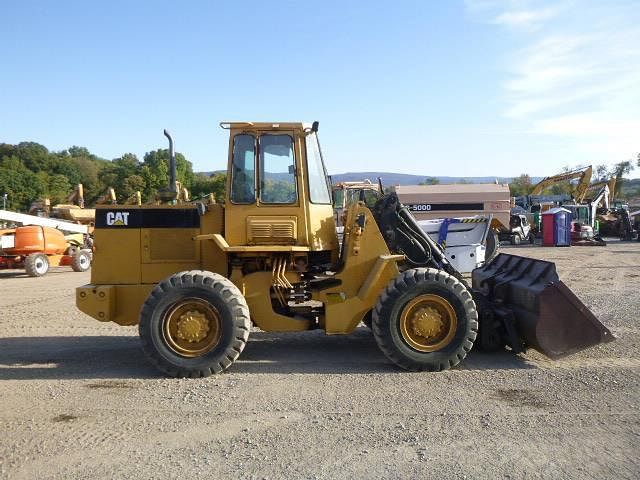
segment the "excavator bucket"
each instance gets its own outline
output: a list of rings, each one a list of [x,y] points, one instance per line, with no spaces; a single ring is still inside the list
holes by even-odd
[[[498,335],[518,353],[528,347],[533,348],[553,359],[573,353],[597,344],[613,341],[615,337],[559,278],[554,263],[550,262],[501,253],[489,264],[474,270],[472,274],[472,287],[481,312],[480,329],[492,329],[493,339]]]

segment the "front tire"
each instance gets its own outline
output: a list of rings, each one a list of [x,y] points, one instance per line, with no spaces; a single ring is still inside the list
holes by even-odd
[[[438,371],[448,369],[460,363],[471,349],[478,333],[478,316],[475,304],[469,291],[459,280],[443,271],[430,268],[417,268],[405,271],[389,284],[380,297],[373,314],[373,331],[377,344],[385,355],[394,363],[404,369],[412,371]]]
[[[223,372],[236,360],[244,348],[248,338],[250,327],[249,309],[243,295],[231,281],[220,275],[206,271],[195,270],[177,273],[163,281],[155,287],[143,305],[139,327],[139,331],[144,352],[153,364],[166,375],[174,377],[203,377]]]
[[[50,266],[48,256],[42,253],[36,253],[30,255],[26,257],[25,262],[25,270],[28,275],[32,277],[40,277],[44,275],[48,272]]]

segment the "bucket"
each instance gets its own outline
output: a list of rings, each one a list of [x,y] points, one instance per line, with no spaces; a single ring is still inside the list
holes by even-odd
[[[502,320],[505,342],[518,351],[529,346],[552,358],[559,358],[598,344],[613,341],[615,337],[559,278],[554,263],[545,261],[501,253],[490,264],[474,270],[472,274],[472,284],[474,296],[480,296],[477,303],[490,311],[480,316],[486,318],[487,313]]]

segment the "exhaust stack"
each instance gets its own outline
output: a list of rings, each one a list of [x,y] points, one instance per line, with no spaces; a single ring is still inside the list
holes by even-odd
[[[170,154],[169,167],[170,178],[168,188],[158,192],[158,196],[161,201],[168,202],[176,200],[178,196],[178,192],[176,183],[177,179],[177,166],[173,140],[169,132],[164,128],[164,135],[169,139],[169,150]]]

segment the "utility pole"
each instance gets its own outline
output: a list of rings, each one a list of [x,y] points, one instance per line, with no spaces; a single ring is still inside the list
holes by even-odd
[[[3,196],[3,210],[6,210],[6,202],[7,204],[8,193],[4,193]]]

